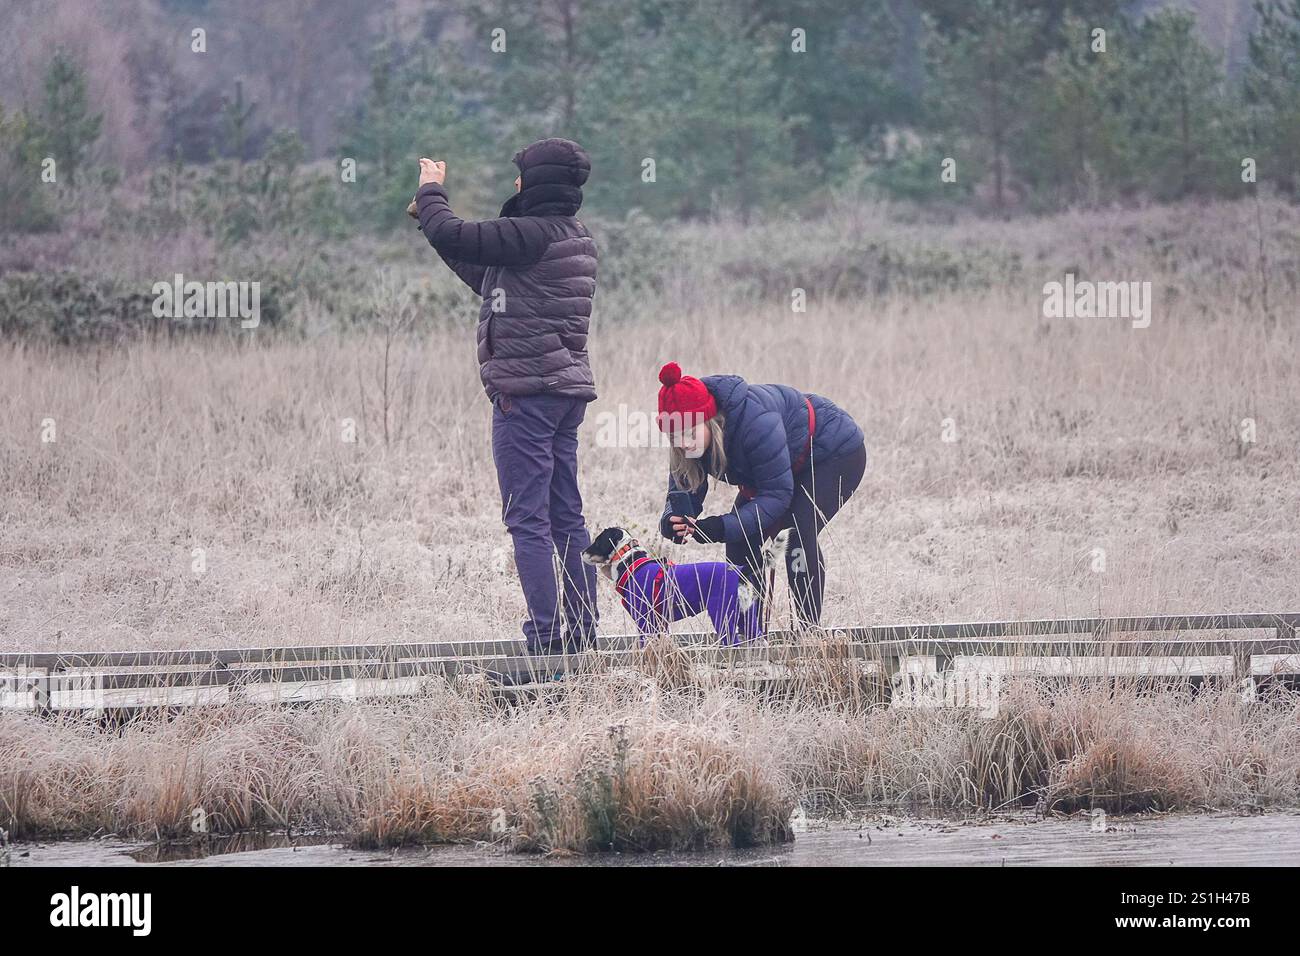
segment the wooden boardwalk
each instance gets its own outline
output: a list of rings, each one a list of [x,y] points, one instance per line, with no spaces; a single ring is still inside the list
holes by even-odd
[[[917,691],[918,682],[934,685],[946,676],[1040,674],[1064,678],[1094,676],[1221,677],[1242,681],[1251,688],[1260,676],[1300,674],[1300,613],[1250,613],[849,627],[771,633],[762,644],[723,647],[707,632],[671,635],[691,666],[738,677],[757,674],[770,681],[793,675],[801,664],[832,659],[855,662],[863,674],[877,673],[902,700],[934,699],[930,691]],[[516,686],[581,670],[634,666],[643,653],[636,635],[603,637],[595,648],[578,655],[535,657],[526,655],[522,640],[459,641],[150,651],[0,653],[0,709],[96,712],[220,704],[235,701],[290,702],[329,698],[355,699],[416,694],[432,679],[498,674]]]

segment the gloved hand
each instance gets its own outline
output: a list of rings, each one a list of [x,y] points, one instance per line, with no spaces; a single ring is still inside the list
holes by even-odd
[[[698,543],[723,543],[725,534],[725,526],[722,516],[712,516],[707,518],[695,519],[693,523],[696,533],[691,537]]]

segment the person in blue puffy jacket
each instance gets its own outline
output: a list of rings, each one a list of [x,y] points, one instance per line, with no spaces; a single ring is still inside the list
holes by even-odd
[[[658,425],[671,438],[668,495],[660,525],[661,534],[674,542],[725,543],[726,556],[761,593],[761,544],[786,528],[793,529],[786,556],[788,578],[799,622],[810,626],[820,622],[826,566],[818,542],[819,533],[857,489],[865,472],[867,457],[863,432],[850,415],[829,399],[784,385],[751,384],[736,375],[683,376],[677,363],[670,362],[661,368]],[[710,477],[740,488],[731,509],[720,515],[701,517]]]

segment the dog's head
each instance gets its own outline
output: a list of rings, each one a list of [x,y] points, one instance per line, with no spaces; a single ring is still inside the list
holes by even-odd
[[[642,550],[637,540],[624,529],[617,527],[609,527],[600,532],[582,553],[581,557],[584,562],[594,566],[611,578],[616,567],[629,557]]]

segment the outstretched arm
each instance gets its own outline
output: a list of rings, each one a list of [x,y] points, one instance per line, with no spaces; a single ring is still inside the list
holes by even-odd
[[[448,257],[440,253],[440,257],[449,268],[470,288],[478,295],[482,295],[481,288],[486,267],[463,262]],[[406,210],[408,215],[419,223],[419,213],[416,199],[413,197]]]
[[[550,238],[544,222],[538,219],[509,217],[480,221],[467,221],[455,215],[450,208],[445,187],[439,183],[427,183],[415,194],[420,230],[445,262],[478,267],[499,266],[520,267],[532,264],[541,258],[549,244]]]

